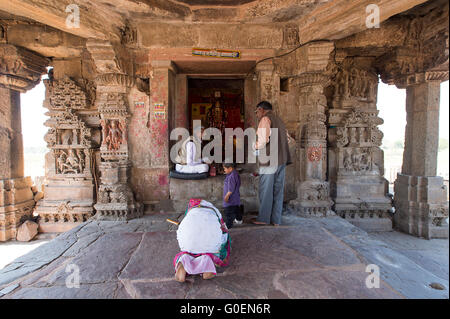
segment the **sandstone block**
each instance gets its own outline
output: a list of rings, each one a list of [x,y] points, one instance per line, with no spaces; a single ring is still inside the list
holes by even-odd
[[[16,239],[19,241],[23,241],[24,242],[32,240],[37,234],[38,232],[38,224],[32,221],[28,220],[27,220],[20,226],[18,230]]]

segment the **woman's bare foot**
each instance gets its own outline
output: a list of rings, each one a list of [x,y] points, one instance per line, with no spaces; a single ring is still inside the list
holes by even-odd
[[[185,282],[186,274],[186,272],[184,268],[182,263],[180,262],[179,261],[177,268],[176,274],[175,275],[175,279],[179,282]]]
[[[202,277],[204,278],[202,279],[211,279],[215,277],[216,275],[214,273],[210,272],[205,272],[207,273],[203,273]]]
[[[249,221],[252,223],[256,225],[267,225],[269,224],[262,222],[256,220],[258,219],[254,218],[253,218]]]

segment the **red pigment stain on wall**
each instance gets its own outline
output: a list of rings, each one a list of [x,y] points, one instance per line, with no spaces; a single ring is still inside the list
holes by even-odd
[[[160,186],[163,186],[168,184],[168,182],[167,175],[159,175],[158,181]]]

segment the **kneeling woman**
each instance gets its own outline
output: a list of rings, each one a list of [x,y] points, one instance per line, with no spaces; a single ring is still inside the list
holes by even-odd
[[[184,282],[187,274],[191,275],[200,274],[205,279],[213,278],[216,274],[216,266],[223,267],[228,265],[231,248],[231,242],[227,228],[218,209],[208,202],[200,199],[191,199],[184,218],[180,224],[176,234],[181,252],[176,255],[173,261],[176,273],[175,277],[177,281]]]

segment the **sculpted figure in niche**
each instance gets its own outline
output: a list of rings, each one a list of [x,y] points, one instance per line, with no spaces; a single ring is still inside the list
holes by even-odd
[[[116,120],[112,120],[109,125],[106,126],[107,131],[105,141],[108,147],[108,150],[118,150],[123,141],[123,136],[122,132],[123,130],[122,126],[120,122]]]
[[[57,158],[57,164],[59,174],[64,172],[64,166],[66,161],[66,157],[67,157],[65,152],[63,151],[62,150]]]
[[[67,171],[72,171],[76,173],[82,172],[81,171],[81,164],[77,156],[75,155],[74,154],[73,150],[69,149],[68,154],[66,161],[67,162],[63,165],[67,168]]]
[[[361,127],[357,129],[358,131],[359,139],[359,143],[364,143],[365,141],[365,128],[361,128]]]
[[[69,145],[72,139],[72,131],[70,130],[62,130],[61,133],[61,137],[60,135],[61,140],[61,144],[64,145]]]
[[[337,143],[339,147],[343,147],[347,145],[349,141],[348,139],[347,128],[345,127],[338,127],[337,130]]]
[[[371,155],[369,151],[365,150],[361,155],[360,170],[368,171],[370,168],[371,159]]]
[[[351,144],[355,144],[357,143],[356,138],[356,128],[352,127],[354,128],[349,128],[350,132],[350,142]]]
[[[72,145],[77,145],[78,143],[78,134],[76,129],[73,129],[72,132]]]
[[[353,165],[352,166],[352,161],[350,151],[347,149],[345,152],[343,161],[343,165],[346,170],[351,170]]]
[[[109,191],[106,189],[100,189],[99,193],[98,194],[98,202],[103,203],[108,203],[110,202],[110,198]]]
[[[67,154],[63,151],[61,151],[60,155],[57,161],[58,161],[58,165],[60,173],[64,173],[63,174],[71,172],[74,173],[80,173],[82,170],[82,166],[79,159],[74,153],[73,149],[69,149]]]
[[[318,193],[318,200],[326,200],[328,197],[328,188],[326,184],[320,184],[317,189]]]

